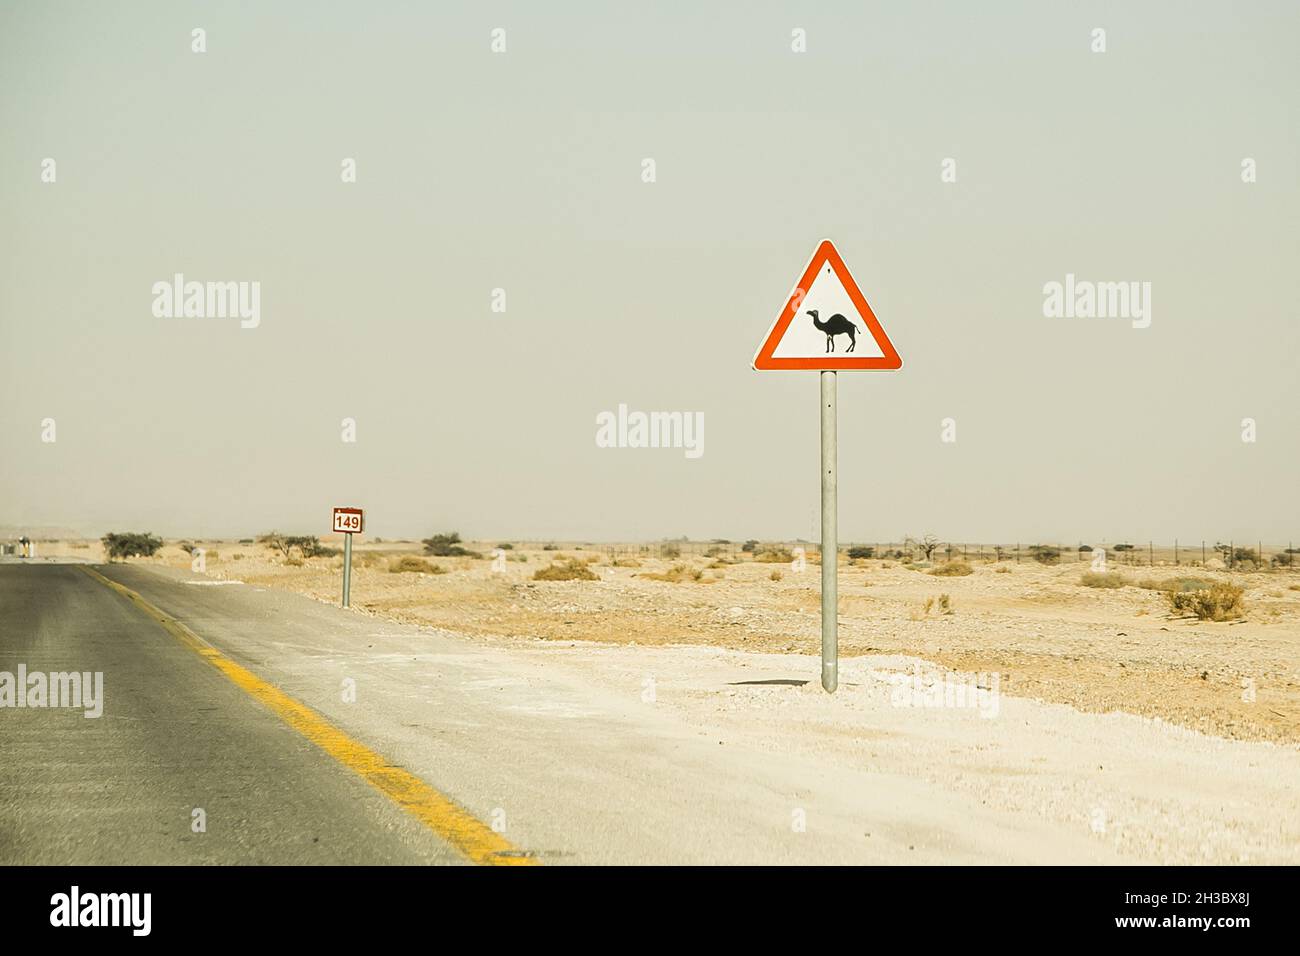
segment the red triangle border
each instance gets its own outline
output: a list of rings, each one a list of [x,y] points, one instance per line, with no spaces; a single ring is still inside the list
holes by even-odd
[[[783,310],[768,333],[753,360],[752,367],[757,370],[811,370],[872,369],[896,370],[902,367],[902,360],[889,339],[831,240],[825,239],[820,242],[802,276],[789,297]],[[864,357],[827,355],[823,357],[791,358],[774,358],[773,353],[784,335],[818,272],[826,264],[830,264],[881,351],[881,356]]]

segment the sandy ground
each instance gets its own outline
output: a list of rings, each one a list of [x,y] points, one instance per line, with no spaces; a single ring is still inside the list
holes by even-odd
[[[943,578],[875,558],[850,563],[842,556],[839,580],[841,657],[878,653],[910,655],[956,671],[997,673],[1002,693],[1103,713],[1119,710],[1230,738],[1300,743],[1300,571],[1231,572],[1167,566],[1123,568],[1129,586],[1113,590],[1085,587],[1079,582],[1087,564],[1040,565],[1033,561],[972,563],[973,574]],[[638,558],[640,567],[613,567],[607,554],[592,550],[510,552],[503,571],[493,572],[490,559],[431,558],[446,574],[389,573],[389,562],[402,554],[420,554],[419,544],[364,544],[354,554],[353,606],[393,621],[429,625],[484,639],[535,639],[627,645],[698,645],[764,653],[816,653],[820,646],[820,568],[811,563],[800,573],[783,564],[751,562],[720,566],[706,558]],[[289,590],[337,603],[341,589],[341,558],[311,558],[295,568],[259,544],[206,543],[208,576]],[[1189,575],[1234,582],[1246,588],[1244,621],[1217,623],[1174,617],[1163,594],[1136,583]],[[546,582],[531,580],[536,570],[568,555],[590,560],[598,581]],[[702,580],[673,583],[648,578],[680,565],[703,572]],[[153,560],[174,567],[188,566],[189,555],[170,545]],[[63,551],[98,558],[98,544]],[[940,612],[939,596],[947,594],[951,613]],[[492,544],[469,544],[490,556]]]
[[[841,690],[832,697],[818,687],[818,568],[755,563],[707,569],[700,580],[674,583],[644,577],[683,563],[703,570],[706,560],[647,559],[638,567],[615,567],[592,553],[596,581],[541,582],[531,575],[564,553],[531,552],[494,573],[488,560],[432,557],[445,574],[389,573],[388,561],[419,546],[373,545],[358,551],[352,589],[357,615],[376,619],[367,646],[326,652],[318,635],[298,649],[281,641],[248,652],[311,704],[340,719],[354,719],[329,698],[340,674],[364,667],[368,682],[393,689],[384,723],[358,729],[378,739],[395,740],[425,718],[415,707],[419,648],[427,641],[443,674],[454,659],[468,707],[481,697],[510,719],[524,714],[559,752],[587,724],[616,714],[627,745],[592,739],[588,774],[600,774],[612,816],[602,838],[573,859],[739,860],[746,833],[762,845],[761,860],[788,846],[790,859],[985,862],[1300,863],[1300,748],[1297,744],[1300,574],[1179,571],[1235,580],[1248,587],[1246,622],[1217,624],[1172,618],[1160,593],[1136,585],[1108,591],[1080,586],[1080,566],[977,565],[968,577],[946,578],[875,560],[842,569]],[[340,575],[337,557],[292,564],[258,546],[213,542],[201,585],[237,581],[337,604]],[[582,798],[540,775],[536,793],[520,788],[520,756],[498,781],[481,761],[462,768],[477,792],[513,791],[540,847],[575,839],[570,828],[545,829],[546,808]],[[658,844],[622,845],[617,814],[635,809],[644,822],[664,812]],[[650,794],[660,776],[698,791],[698,806],[688,812]],[[148,564],[178,575],[190,558],[171,546]],[[399,758],[414,769],[431,759],[427,739],[412,739]],[[735,839],[697,847],[690,842],[725,830],[734,816]],[[649,772],[649,741],[678,741]],[[1133,580],[1175,574],[1158,567],[1124,571]],[[730,812],[728,795],[742,792],[754,806]],[[671,822],[671,814],[710,821],[696,830]],[[947,593],[951,615],[923,604]],[[456,757],[448,751],[428,767],[432,775]],[[782,833],[808,834],[808,842],[783,843]],[[69,557],[97,558],[92,548],[69,550]]]

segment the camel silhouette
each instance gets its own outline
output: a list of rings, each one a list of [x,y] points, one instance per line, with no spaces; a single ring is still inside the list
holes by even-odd
[[[817,310],[808,310],[807,314],[812,315],[814,326],[826,334],[827,345],[826,352],[834,352],[834,336],[840,334],[847,334],[851,340],[846,352],[853,352],[856,345],[856,327],[851,321],[841,314],[833,314],[826,322],[821,321]]]

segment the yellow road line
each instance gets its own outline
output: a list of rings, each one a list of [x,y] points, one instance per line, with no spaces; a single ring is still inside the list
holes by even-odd
[[[184,645],[199,654],[243,690],[276,713],[285,722],[341,764],[348,767],[475,863],[486,865],[534,865],[538,863],[449,798],[409,772],[386,762],[381,756],[355,740],[314,711],[219,652],[179,622],[130,589],[83,564],[82,570],[133,603]]]

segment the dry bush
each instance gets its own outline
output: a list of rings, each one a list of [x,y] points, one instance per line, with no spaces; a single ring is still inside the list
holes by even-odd
[[[1084,573],[1080,581],[1081,585],[1092,588],[1115,589],[1123,587],[1127,582],[1124,576],[1119,571],[1103,572],[1094,572],[1090,571]]]
[[[304,564],[304,560],[296,555],[291,555],[285,559],[284,564],[291,567],[302,567]]]
[[[1000,565],[995,568],[995,573],[1011,573],[1011,567],[1004,565]]]
[[[387,570],[391,573],[415,573],[438,574],[446,573],[445,569],[422,558],[412,555],[405,555],[399,558],[392,559],[388,564]]]
[[[768,548],[756,554],[754,560],[763,563],[778,563],[789,564],[793,559],[793,554],[788,548]]]
[[[1166,592],[1172,610],[1181,613],[1191,613],[1198,619],[1218,622],[1237,619],[1244,617],[1244,609],[1242,605],[1243,588],[1226,582],[1221,582],[1202,590]]]
[[[973,570],[969,564],[964,561],[949,561],[928,571],[931,575],[940,576],[965,576],[971,574]]]
[[[948,594],[944,593],[939,595],[938,600],[938,605],[942,614],[948,615],[952,615],[954,611]]]
[[[533,576],[533,580],[546,581],[598,580],[598,576],[590,570],[585,562],[570,558],[563,561],[557,561],[545,568],[538,569]]]
[[[771,580],[775,582],[782,580],[783,576],[782,571],[774,569],[769,576]]]
[[[695,582],[699,583],[705,581],[703,570],[691,568],[684,564],[675,564],[666,571],[661,573],[644,573],[638,576],[643,578],[671,583]]]
[[[637,568],[641,567],[641,562],[633,558],[616,558],[612,563],[612,567],[633,568]]]

